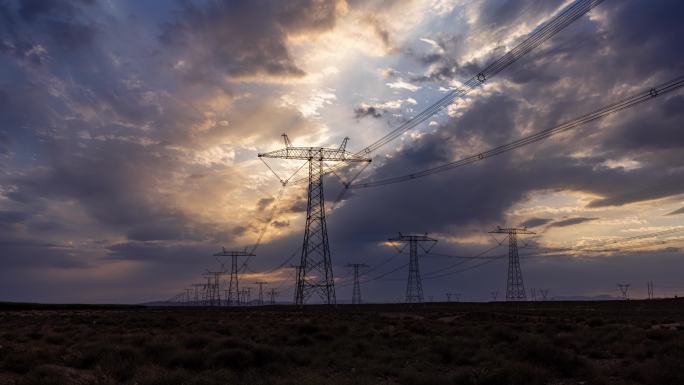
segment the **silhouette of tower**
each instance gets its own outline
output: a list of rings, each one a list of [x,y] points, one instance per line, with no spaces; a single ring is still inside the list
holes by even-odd
[[[257,303],[259,306],[263,306],[264,304],[263,289],[263,285],[267,284],[267,282],[258,281],[254,283],[257,285],[258,285],[258,298]]]
[[[240,290],[240,304],[243,305],[249,305],[251,301],[251,289],[252,288],[248,287]]]
[[[277,289],[273,288],[272,288],[268,290],[269,300],[269,304],[271,305],[275,305],[276,301],[277,300],[275,300],[278,295],[279,294]]]
[[[302,160],[307,161],[309,166],[308,185],[306,222],[300,262],[301,267],[298,272],[295,290],[295,303],[302,306],[315,291],[325,303],[333,305],[336,301],[334,283],[326,223],[324,201],[323,176],[328,162],[370,162],[370,159],[346,151],[347,138],[345,138],[339,148],[297,147],[292,146],[287,135],[282,134],[286,148],[266,153],[258,154],[259,158],[272,158]],[[287,182],[278,177],[283,184]]]
[[[346,266],[354,269],[353,281],[352,304],[361,304],[361,294],[359,278],[359,268],[368,267],[368,265],[357,263],[349,264]]]
[[[547,289],[540,289],[540,292],[542,296],[542,301],[547,301],[548,294],[549,290]]]
[[[427,236],[427,233],[423,235],[403,235],[399,232],[399,236],[394,238],[390,238],[389,241],[395,243],[405,243],[404,248],[398,249],[401,253],[407,244],[410,250],[409,271],[409,275],[407,284],[405,302],[408,303],[420,303],[424,302],[421,276],[420,276],[418,256],[418,250],[419,244],[422,250],[427,253],[437,242],[437,240]],[[422,246],[423,242],[427,242],[431,244],[427,249]]]
[[[222,271],[210,271],[206,270],[208,271],[203,275],[207,278],[206,290],[205,295],[205,306],[221,306],[220,281],[220,277],[225,273]]]
[[[649,300],[653,300],[654,298],[654,288],[652,280],[647,282],[648,298]]]
[[[617,286],[622,295],[625,300],[629,300],[629,289],[631,285],[629,283],[625,284],[622,284],[618,283]]]
[[[255,256],[255,254],[245,251],[227,251],[224,247],[222,251],[214,254],[215,257],[231,257],[231,267],[229,285],[227,296],[224,300],[226,305],[231,306],[235,306],[240,305],[239,275],[238,260],[239,257],[248,257]]]
[[[517,239],[517,234],[535,234],[535,233],[528,231],[527,228],[505,228],[497,227],[495,231],[490,231],[490,233],[495,233],[508,234],[509,244],[509,261],[507,282],[506,299],[508,301],[526,300],[526,296],[520,264],[518,252]]]

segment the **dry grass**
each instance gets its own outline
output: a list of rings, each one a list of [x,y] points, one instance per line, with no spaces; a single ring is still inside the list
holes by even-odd
[[[293,308],[284,306],[259,308],[229,309],[62,308],[58,307],[6,308],[0,312],[0,384],[135,384],[139,385],[212,384],[516,384],[524,385],[547,384],[684,384],[684,326],[684,301],[669,300],[645,302],[490,304],[432,304],[424,306],[380,305]]]

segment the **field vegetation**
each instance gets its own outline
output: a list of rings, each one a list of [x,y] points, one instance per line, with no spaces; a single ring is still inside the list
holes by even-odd
[[[27,385],[100,384],[170,385],[183,384],[422,384],[427,385],[458,384],[504,385],[635,384],[669,385],[684,384],[684,300],[656,300],[650,301],[498,303],[481,304],[459,303],[434,303],[423,305],[308,306],[301,309],[289,306],[253,307],[228,309],[114,307],[4,306],[0,312],[0,384]]]

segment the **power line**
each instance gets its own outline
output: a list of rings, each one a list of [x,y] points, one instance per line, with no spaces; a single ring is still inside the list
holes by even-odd
[[[561,11],[550,20],[544,23],[531,32],[526,39],[463,84],[462,88],[453,90],[420,113],[354,155],[358,156],[367,155],[388,143],[410,129],[417,126],[442,109],[450,104],[458,97],[463,97],[469,92],[500,72],[507,67],[566,27],[593,8],[600,4],[603,0],[578,0],[571,4]],[[340,201],[353,181],[358,177],[368,164],[365,164],[363,168],[350,180],[344,184],[346,188],[341,191],[333,206]],[[287,179],[282,178],[261,158],[264,162],[284,186],[299,172],[305,163]],[[292,183],[296,184],[309,180],[306,178],[301,178]],[[337,168],[346,167],[348,160],[344,160]],[[285,135],[286,147],[290,147],[289,140]],[[322,175],[329,173],[325,171]],[[335,167],[329,170],[334,171]]]
[[[409,174],[368,182],[350,184],[347,188],[353,189],[374,187],[403,182],[421,178],[471,164],[537,142],[555,135],[581,126],[650,100],[656,97],[679,89],[684,86],[684,76],[680,76],[669,81],[601,108],[589,113],[551,128],[546,129],[522,138],[458,160]]]
[[[604,0],[577,0],[562,10],[550,20],[534,29],[526,39],[464,83],[461,87],[451,91],[427,108],[400,125],[373,143],[356,153],[357,157],[368,155],[397,138],[407,131],[419,125],[452,103],[455,99],[464,97],[471,91],[481,85],[556,34],[602,2]],[[305,177],[292,182],[296,184],[305,181]],[[346,167],[345,162],[335,168]]]

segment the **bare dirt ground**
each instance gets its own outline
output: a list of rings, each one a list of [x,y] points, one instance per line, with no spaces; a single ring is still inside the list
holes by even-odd
[[[451,303],[416,305],[308,306],[302,309],[288,306],[254,307],[231,309],[0,305],[0,384],[139,384],[471,384],[567,385],[592,384],[684,384],[684,300],[653,301],[494,303],[485,304]]]

